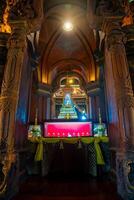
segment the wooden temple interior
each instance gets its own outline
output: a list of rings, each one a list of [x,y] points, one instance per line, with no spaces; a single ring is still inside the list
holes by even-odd
[[[5,200],[14,199],[19,193],[21,187],[34,177],[34,183],[33,190],[39,183],[39,176],[41,176],[41,180],[49,179],[49,175],[54,178],[68,174],[77,180],[81,173],[83,177],[91,175],[90,186],[99,178],[106,177],[103,186],[107,188],[107,179],[112,184],[108,187],[114,187],[118,197],[127,200],[134,200],[134,0],[5,0],[1,0],[0,3],[0,199]],[[90,125],[92,133],[96,123],[100,125],[105,124],[106,134],[102,130],[102,135],[97,137],[93,134],[83,133],[76,133],[72,132],[73,136],[69,134],[65,137],[63,133],[61,138],[53,132],[51,137],[51,133],[45,133],[45,122],[52,123],[61,123],[65,129],[67,123],[85,124]],[[29,126],[40,126],[41,135],[29,135]],[[49,191],[51,187],[47,188],[44,183],[44,188]],[[92,190],[97,193],[97,187]],[[60,187],[57,181],[57,187]],[[87,134],[85,138],[83,134]],[[100,199],[99,196],[95,199]]]

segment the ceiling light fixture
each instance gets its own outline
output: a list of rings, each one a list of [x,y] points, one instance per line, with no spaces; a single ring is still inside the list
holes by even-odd
[[[72,22],[68,21],[66,21],[63,25],[63,29],[66,31],[72,31],[73,30],[73,26]]]

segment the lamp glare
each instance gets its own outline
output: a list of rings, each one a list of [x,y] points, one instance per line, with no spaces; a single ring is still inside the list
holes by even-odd
[[[66,31],[72,31],[73,27],[73,25],[70,21],[66,21],[63,25],[63,29]]]

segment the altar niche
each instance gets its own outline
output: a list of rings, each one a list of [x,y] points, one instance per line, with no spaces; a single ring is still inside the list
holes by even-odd
[[[79,120],[86,120],[88,117],[88,113],[87,96],[85,91],[82,87],[80,83],[80,81],[78,77],[68,76],[67,77],[63,77],[60,79],[60,83],[58,89],[53,93],[52,98],[52,107],[51,111],[52,115],[51,118],[54,119],[70,120],[74,119]]]

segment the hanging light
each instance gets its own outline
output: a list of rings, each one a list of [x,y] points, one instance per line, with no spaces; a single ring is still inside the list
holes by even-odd
[[[64,30],[68,32],[73,30],[73,25],[71,21],[66,21],[65,23],[64,21],[63,28]]]

